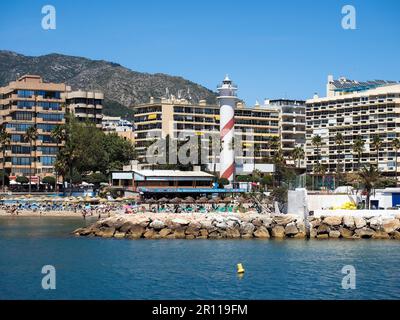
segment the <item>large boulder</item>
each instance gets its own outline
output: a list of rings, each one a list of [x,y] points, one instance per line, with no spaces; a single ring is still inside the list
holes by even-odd
[[[200,229],[200,236],[198,238],[202,237],[204,238],[208,238],[209,233],[207,229]]]
[[[382,231],[376,231],[372,236],[373,239],[390,239],[390,235],[386,232]]]
[[[132,222],[128,221],[127,221],[118,229],[122,232],[126,232],[125,233],[129,231],[132,228],[133,224]]]
[[[285,238],[285,228],[283,226],[279,225],[278,225],[274,227],[273,227],[271,231],[271,236],[275,238]]]
[[[199,230],[201,229],[194,227],[193,227],[189,225],[186,229],[185,234],[188,235],[194,235],[192,236],[197,237],[199,234]]]
[[[321,219],[319,218],[312,218],[314,219],[310,219],[310,224],[313,228],[317,228],[319,227],[321,223]]]
[[[354,233],[353,231],[344,227],[341,227],[339,230],[341,236],[346,239],[351,239],[353,237]]]
[[[295,222],[290,222],[292,223],[287,224],[285,228],[285,235],[288,236],[292,236],[296,235],[299,231],[297,227]]]
[[[354,221],[356,229],[360,229],[366,226],[366,222],[364,218],[360,217],[354,217]]]
[[[281,226],[285,226],[289,223],[293,222],[295,219],[293,217],[289,216],[277,216],[273,219],[275,223],[275,224]]]
[[[163,238],[164,238],[170,234],[171,234],[171,230],[172,229],[164,228],[160,230],[159,233],[160,237]]]
[[[119,218],[111,217],[101,221],[102,226],[110,228],[114,228],[117,229],[121,227],[125,222],[125,219],[121,218]]]
[[[151,222],[149,226],[154,229],[156,230],[160,230],[164,228],[165,226],[164,222],[163,222],[159,220],[155,220]]]
[[[331,230],[329,233],[329,238],[339,238],[341,235],[340,231],[335,230]]]
[[[107,228],[98,230],[95,234],[96,236],[106,238],[111,238],[113,237],[115,232],[115,228],[111,227],[112,228]]]
[[[389,233],[393,232],[398,229],[400,228],[400,221],[397,219],[384,219],[382,223],[382,227],[383,231]]]
[[[375,233],[375,231],[369,228],[365,227],[363,227],[363,228],[355,230],[355,235],[361,238],[371,238]]]
[[[212,232],[208,235],[209,239],[215,239],[213,240],[217,239],[221,239],[222,238],[219,232],[215,231]]]
[[[227,223],[224,221],[220,222],[218,222],[214,224],[216,228],[220,231],[221,230],[226,230],[227,226]]]
[[[371,218],[368,222],[369,223],[369,227],[375,230],[380,230],[382,226],[382,219],[379,217],[375,217]]]
[[[226,234],[227,238],[234,239],[240,238],[240,234],[239,227],[235,227],[233,228],[227,228],[226,230]]]
[[[252,235],[254,231],[255,227],[253,224],[247,222],[243,222],[240,227],[240,233],[243,235]]]
[[[126,233],[124,232],[116,231],[114,234],[114,238],[120,239],[125,238]]]
[[[330,227],[329,226],[325,224],[321,224],[317,229],[317,233],[320,234],[329,234],[330,230]]]
[[[253,234],[254,234],[254,237],[262,239],[265,239],[270,238],[270,235],[267,229],[263,226],[259,226]]]
[[[264,227],[269,228],[271,228],[273,224],[273,220],[274,219],[270,218],[264,217],[266,218],[262,218],[262,222]]]
[[[184,239],[186,237],[185,230],[186,232],[186,228],[182,227],[178,228],[177,227],[174,231],[174,235],[176,239]]]
[[[342,217],[336,216],[329,216],[324,218],[323,223],[324,223],[330,226],[337,226],[341,225],[342,221]]]
[[[142,237],[146,230],[143,226],[138,224],[134,224],[129,230],[126,235],[126,237],[134,239],[138,239]]]
[[[144,234],[144,236],[143,234],[144,238],[149,239],[153,239],[156,234],[156,231],[154,229],[150,228],[151,229],[147,229]]]
[[[343,224],[346,228],[350,228],[351,229],[355,227],[355,225],[354,218],[352,216],[346,215],[343,218]]]
[[[151,221],[152,220],[148,217],[141,217],[137,219],[136,224],[140,225],[141,226],[146,228],[147,227],[148,227]]]
[[[390,234],[393,239],[400,240],[400,233],[399,231],[395,231]]]

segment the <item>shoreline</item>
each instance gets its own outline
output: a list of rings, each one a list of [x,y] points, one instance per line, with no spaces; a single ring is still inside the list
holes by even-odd
[[[75,218],[79,218],[83,219],[83,217],[82,212],[64,211],[38,211],[24,210],[18,211],[18,214],[14,214],[7,212],[4,210],[0,210],[0,218],[3,217],[16,217],[14,218],[23,217],[52,217],[69,218],[73,217]],[[99,213],[93,213],[93,215],[89,214],[86,214],[86,219],[98,218],[99,217]],[[101,213],[101,218],[109,218],[108,213]],[[114,216],[116,214],[114,213],[110,213],[110,217]]]

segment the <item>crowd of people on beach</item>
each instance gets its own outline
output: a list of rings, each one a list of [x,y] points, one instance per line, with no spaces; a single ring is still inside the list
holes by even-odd
[[[20,213],[25,211],[30,212],[37,213],[40,215],[46,215],[46,213],[50,212],[67,213],[65,212],[79,214],[84,218],[87,216],[96,216],[100,217],[105,215],[110,216],[111,212],[120,211],[122,210],[122,205],[118,204],[104,204],[96,205],[81,203],[76,204],[68,203],[64,204],[50,203],[40,203],[18,202],[14,202],[16,203],[1,204],[0,209],[8,214],[18,216]]]
[[[155,214],[160,213],[202,213],[206,214],[211,212],[222,213],[236,213],[243,209],[250,210],[255,209],[255,205],[250,203],[240,205],[234,202],[222,203],[207,203],[203,204],[195,203],[170,203],[166,202],[160,203],[139,203],[134,201],[130,202],[113,202],[96,204],[83,202],[79,203],[67,203],[45,202],[17,201],[15,202],[0,204],[0,210],[8,214],[17,216],[22,212],[32,212],[36,214],[43,215],[50,212],[55,213],[71,213],[81,215],[84,219],[88,216],[96,216],[99,218],[113,214],[136,214],[140,213],[151,212]]]

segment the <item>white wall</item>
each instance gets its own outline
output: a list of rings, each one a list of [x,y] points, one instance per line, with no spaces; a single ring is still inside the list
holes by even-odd
[[[356,195],[333,194],[307,194],[307,200],[308,210],[312,211],[326,209],[333,207],[340,207],[347,202],[352,202],[356,203],[357,199]]]

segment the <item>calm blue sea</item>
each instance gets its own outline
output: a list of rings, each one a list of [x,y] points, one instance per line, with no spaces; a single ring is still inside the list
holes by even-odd
[[[115,240],[92,238],[75,238],[68,233],[86,222],[73,218],[16,218],[0,218],[0,299],[400,299],[400,241],[379,241],[375,240],[351,241],[338,240],[318,241],[289,240],[283,241],[232,240],[226,241],[196,240]],[[56,269],[56,290],[43,290],[41,286],[42,277],[41,270],[44,265],[53,265]],[[356,290],[344,290],[341,285],[344,275],[340,272],[344,265],[353,265],[356,270]],[[247,271],[242,278],[236,274],[236,265],[240,261]]]

